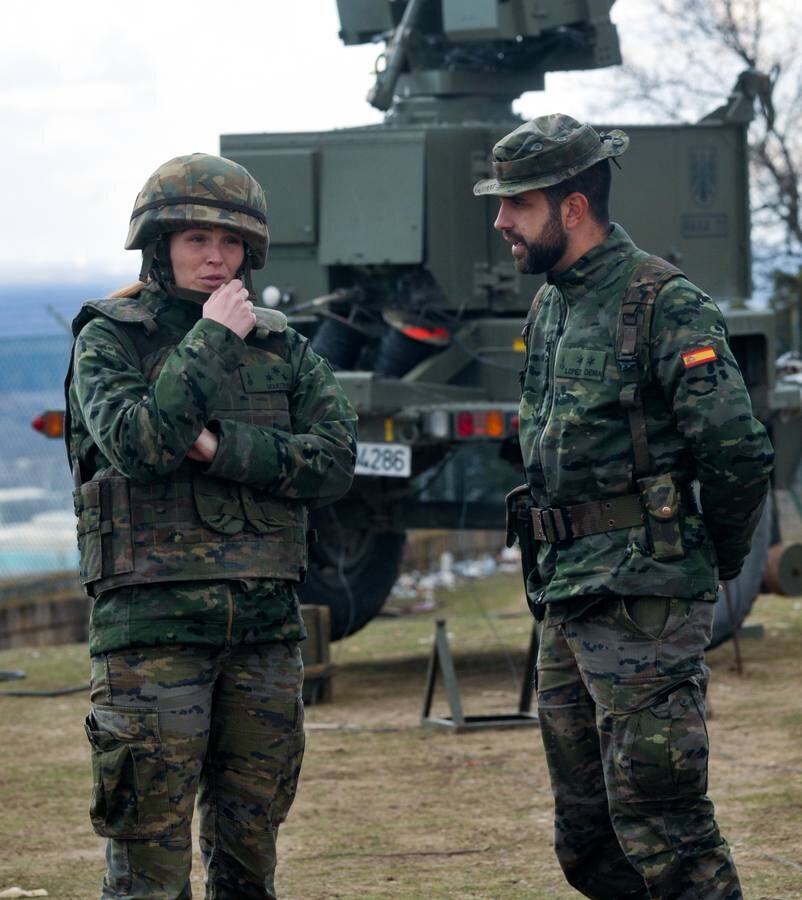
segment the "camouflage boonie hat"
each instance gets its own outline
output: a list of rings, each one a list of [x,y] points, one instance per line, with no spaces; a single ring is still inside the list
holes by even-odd
[[[253,269],[261,269],[265,262],[269,238],[266,222],[266,200],[262,188],[244,167],[226,158],[206,154],[197,153],[174,158],[161,166],[149,177],[136,200],[125,245],[126,249],[144,249],[163,234],[198,226],[220,226],[237,232],[250,247]]]
[[[473,186],[474,195],[512,196],[529,190],[545,188],[566,180],[604,159],[621,155],[629,146],[629,138],[623,131],[616,129],[602,135],[589,125],[581,123],[567,115],[553,114],[536,118],[522,125],[495,144],[492,155],[494,177],[481,180]]]

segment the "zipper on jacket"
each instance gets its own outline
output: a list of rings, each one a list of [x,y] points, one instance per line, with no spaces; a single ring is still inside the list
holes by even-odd
[[[546,497],[552,496],[547,479],[547,473],[544,463],[543,444],[551,418],[554,405],[556,360],[567,325],[568,307],[561,293],[557,291],[560,307],[560,314],[557,326],[555,330],[556,340],[547,342],[547,378],[546,391],[544,396],[545,412],[545,417],[537,443],[538,454]]]
[[[230,585],[228,588],[228,608],[226,634],[225,641],[226,645],[230,645],[232,641],[234,606],[233,593]]]

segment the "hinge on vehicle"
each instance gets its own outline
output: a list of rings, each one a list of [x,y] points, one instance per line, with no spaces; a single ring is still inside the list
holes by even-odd
[[[519,274],[512,262],[499,262],[489,267],[486,263],[476,263],[474,271],[474,286],[477,294],[486,292],[497,293],[518,293],[520,289]]]
[[[490,178],[493,174],[491,160],[489,154],[483,151],[474,151],[471,155],[471,173],[474,179]]]

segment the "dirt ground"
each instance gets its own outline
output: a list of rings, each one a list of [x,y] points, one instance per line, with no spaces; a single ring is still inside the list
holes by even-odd
[[[537,728],[456,733],[421,729],[420,714],[435,617],[445,617],[456,664],[463,709],[468,714],[515,711],[531,626],[514,573],[474,581],[437,597],[441,607],[432,614],[377,619],[359,634],[332,647],[336,670],[333,701],[307,709],[308,744],[298,797],[280,837],[279,891],[283,900],[321,900],[325,898],[531,898],[553,900],[577,896],[564,882],[551,851],[551,796]],[[736,674],[732,644],[709,653],[712,760],[710,784],[720,824],[732,844],[748,900],[800,900],[802,885],[802,602],[766,595],[758,600],[748,623],[763,625],[763,638],[741,640],[745,672]],[[85,900],[99,896],[103,849],[86,820],[89,785],[88,750],[81,728],[87,697],[79,695],[44,700],[0,698],[0,891],[13,885],[47,889],[50,897]],[[85,646],[0,652],[0,669],[25,669],[29,677],[15,686],[32,689],[79,683],[86,677]],[[193,875],[195,896],[203,896],[202,877],[197,861]],[[435,713],[447,712],[441,683],[435,695]]]

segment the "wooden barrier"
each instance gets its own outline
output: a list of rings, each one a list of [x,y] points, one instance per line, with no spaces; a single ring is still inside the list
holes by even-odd
[[[75,642],[86,640],[91,600],[85,595],[75,572],[70,571],[32,577],[0,580],[0,649],[28,646],[39,646]]]
[[[91,600],[87,599],[74,571],[63,571],[44,575],[0,580],[0,649],[28,646],[52,645],[86,640]],[[496,554],[502,545],[504,537],[501,531],[475,531],[422,530],[409,532],[402,570],[430,571],[439,567],[441,554],[448,551],[457,559],[469,558],[486,553]],[[317,658],[308,660],[310,665],[327,662],[325,652],[319,647]],[[322,691],[330,690],[321,669]],[[321,632],[316,618],[309,632]]]

